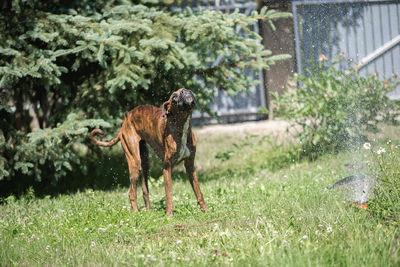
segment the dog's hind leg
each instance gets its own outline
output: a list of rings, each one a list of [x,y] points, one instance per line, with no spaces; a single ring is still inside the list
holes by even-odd
[[[139,146],[139,138],[135,132],[128,134],[121,134],[121,143],[125,153],[128,165],[130,178],[129,198],[131,205],[133,211],[138,211],[137,200],[137,184],[139,176],[140,168],[141,168]]]
[[[143,197],[145,204],[147,210],[150,210],[149,189],[148,186],[149,170],[150,166],[149,165],[149,156],[148,149],[144,140],[141,140],[139,143],[142,172],[142,185]]]
[[[133,211],[138,211],[137,200],[137,184],[139,176],[139,165],[133,164],[128,163],[130,175],[130,179],[129,198],[131,205]]]

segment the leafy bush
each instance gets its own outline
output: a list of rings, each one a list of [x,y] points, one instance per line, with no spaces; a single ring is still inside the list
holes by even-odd
[[[378,178],[377,182],[377,186],[374,191],[373,198],[368,203],[368,211],[374,216],[380,219],[384,219],[397,224],[400,220],[400,171],[399,167],[400,157],[400,145],[394,144],[390,141],[383,146],[376,149],[371,149],[372,159],[373,159],[372,164],[369,165],[372,173]]]
[[[315,65],[315,71],[309,71],[309,76],[303,75],[295,75],[294,80],[299,87],[280,96],[275,93],[275,99],[278,109],[278,114],[284,118],[293,121],[293,127],[298,131],[297,135],[303,149],[303,154],[311,158],[326,152],[335,152],[345,148],[356,147],[367,139],[366,132],[379,132],[378,124],[382,122],[396,124],[396,118],[399,114],[398,104],[388,98],[387,94],[395,89],[399,82],[396,76],[382,82],[377,75],[368,74],[364,77],[360,76],[355,68],[347,66],[346,70],[339,70],[339,64],[345,64],[344,58],[340,58],[328,67],[323,56],[321,61]]]
[[[265,9],[247,16],[239,12],[227,13],[216,11],[186,12],[172,13],[159,1],[130,1],[126,0],[104,1],[59,1],[5,0],[0,5],[0,180],[32,175],[39,181],[45,176],[55,181],[75,166],[85,169],[85,164],[80,164],[75,146],[88,148],[85,138],[88,128],[107,125],[117,129],[125,112],[142,103],[159,105],[177,88],[184,87],[194,91],[198,99],[198,108],[205,110],[217,87],[230,93],[246,91],[252,81],[245,74],[245,69],[264,69],[286,55],[271,55],[270,51],[263,49],[259,36],[248,28],[259,20],[270,20],[291,15]],[[245,37],[236,32],[239,28],[248,33]],[[221,59],[218,64],[213,64],[217,58]],[[98,117],[105,121],[91,120]],[[72,113],[80,116],[69,117]]]

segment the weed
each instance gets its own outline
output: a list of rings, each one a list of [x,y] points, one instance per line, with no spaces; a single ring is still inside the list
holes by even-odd
[[[368,209],[371,214],[376,217],[398,225],[400,217],[400,171],[399,167],[400,157],[400,145],[396,144],[389,140],[386,144],[370,149],[373,161],[370,165],[370,169],[378,179],[377,182],[377,186],[374,192],[374,197],[368,204]]]

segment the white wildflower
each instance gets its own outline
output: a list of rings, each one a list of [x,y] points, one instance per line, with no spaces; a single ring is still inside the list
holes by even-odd
[[[378,155],[386,152],[385,148],[380,147],[378,150],[378,151],[375,152],[378,154]]]
[[[328,226],[326,230],[327,233],[331,233],[333,230],[331,226]]]
[[[222,236],[226,235],[226,232],[220,232],[220,234],[218,235]]]
[[[93,240],[91,243],[91,247],[95,247],[96,245],[96,244]]]
[[[366,148],[367,150],[371,149],[371,144],[367,142],[366,143],[365,142],[363,146],[365,150]]]
[[[175,243],[180,244],[182,243],[182,240],[176,240],[178,241]]]

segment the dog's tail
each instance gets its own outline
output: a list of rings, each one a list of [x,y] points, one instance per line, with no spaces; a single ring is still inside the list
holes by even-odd
[[[118,134],[115,138],[110,141],[106,142],[105,141],[101,141],[97,140],[94,136],[95,134],[99,134],[103,136],[104,134],[105,133],[101,130],[99,129],[95,129],[91,131],[90,135],[90,139],[96,144],[100,146],[106,147],[110,147],[114,145],[119,142],[120,138],[120,133],[118,133]]]

